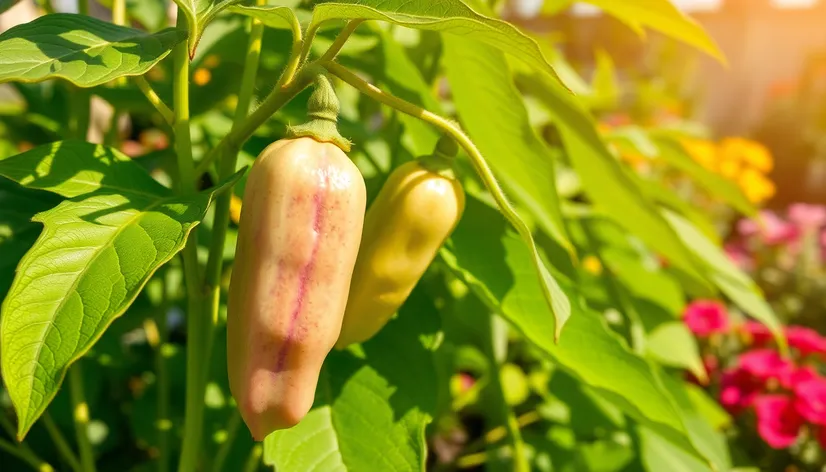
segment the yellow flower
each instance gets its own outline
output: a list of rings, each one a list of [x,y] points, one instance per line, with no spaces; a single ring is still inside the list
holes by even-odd
[[[773,197],[776,191],[774,183],[763,175],[762,173],[754,169],[747,169],[743,171],[738,180],[739,185],[748,199],[754,203],[761,203]]]
[[[742,138],[727,138],[722,141],[720,145],[722,155],[724,160],[735,160],[748,165],[764,173],[771,171],[773,167],[773,159],[771,154],[767,148],[758,142]]]
[[[203,68],[198,68],[195,72],[193,76],[193,82],[199,86],[203,86],[210,82],[212,76],[211,72],[207,69]]]
[[[714,170],[717,166],[717,161],[718,157],[717,152],[717,146],[712,142],[708,140],[698,139],[686,139],[682,141],[683,146],[686,151],[694,160],[707,169]]]
[[[741,170],[741,166],[739,161],[726,159],[719,162],[719,166],[718,173],[727,178],[732,180],[738,177]]]
[[[597,276],[602,273],[602,265],[599,259],[594,256],[590,255],[585,257],[582,261],[582,265],[585,271],[589,273]]]

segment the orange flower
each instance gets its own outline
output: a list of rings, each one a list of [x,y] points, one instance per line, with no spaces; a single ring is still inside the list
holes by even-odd
[[[717,168],[718,153],[717,146],[712,141],[701,139],[684,139],[682,142],[683,146],[686,151],[694,160],[707,169],[713,170]]]
[[[722,141],[720,146],[722,155],[724,160],[734,160],[748,165],[764,173],[771,171],[773,167],[773,159],[768,149],[758,142],[742,138],[727,138]]]

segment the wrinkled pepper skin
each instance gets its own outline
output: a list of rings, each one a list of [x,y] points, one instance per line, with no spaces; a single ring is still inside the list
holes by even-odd
[[[320,143],[310,138],[280,140],[263,151],[250,171],[244,197],[235,261],[229,292],[228,327],[228,367],[230,386],[242,416],[255,440],[261,440],[272,431],[292,427],[311,409],[322,363],[338,338],[361,237],[366,203],[365,183],[357,168],[339,148],[329,143]]]
[[[404,163],[392,173],[367,212],[361,246],[354,273],[340,338],[335,347],[340,348],[369,339],[382,328],[405,301],[461,218],[465,203],[465,196],[461,184],[455,178],[429,170],[417,161]]]

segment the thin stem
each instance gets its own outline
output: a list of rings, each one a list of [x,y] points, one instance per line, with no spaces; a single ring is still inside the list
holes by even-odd
[[[119,25],[126,25],[126,4],[125,0],[113,0],[112,5],[112,23]]]
[[[69,370],[68,376],[69,378],[70,395],[77,442],[80,455],[81,470],[85,472],[92,472],[96,470],[95,463],[94,454],[91,443],[88,436],[89,414],[89,409],[86,401],[83,383],[82,366],[82,359],[78,359],[75,363]]]
[[[52,441],[65,462],[76,472],[81,472],[82,468],[79,460],[66,439],[62,432],[56,424],[49,413],[45,412],[41,418],[43,425],[46,429]]]
[[[52,4],[51,0],[40,0],[37,2],[45,14],[51,14],[56,13],[56,12]]]
[[[547,271],[542,265],[539,252],[530,229],[517,213],[506,197],[490,168],[481,153],[469,137],[463,132],[459,126],[448,120],[402,99],[386,93],[375,86],[363,80],[346,68],[332,61],[318,63],[330,72],[369,97],[404,113],[422,120],[434,126],[446,134],[450,135],[467,153],[474,168],[499,207],[500,211],[513,226],[521,237],[528,245],[533,257],[534,267],[538,274],[542,274]],[[541,284],[546,299],[551,303],[552,297],[543,280]],[[559,337],[561,326],[556,326],[555,339]]]
[[[212,466],[212,472],[220,472],[224,470],[223,466],[228,456],[233,444],[238,431],[242,422],[242,418],[238,409],[234,409],[227,424],[226,430],[227,434],[225,439],[215,456]]]
[[[162,296],[162,301],[156,321],[158,336],[158,344],[156,348],[155,358],[157,375],[157,391],[158,397],[156,427],[158,436],[158,448],[159,452],[158,463],[158,472],[165,472],[169,470],[170,436],[169,434],[172,428],[172,423],[170,419],[170,382],[165,353],[168,336],[168,325],[167,320],[169,304],[169,288],[167,282],[167,274],[163,277]]]
[[[355,30],[364,20],[358,19],[349,21],[343,29],[335,39],[333,43],[327,51],[322,56],[319,60],[320,62],[331,61],[335,58]]]
[[[54,468],[50,465],[39,458],[30,450],[17,447],[12,443],[2,439],[0,439],[0,449],[20,459],[25,462],[35,470],[41,472],[53,472]]]
[[[174,126],[175,116],[172,110],[167,106],[156,92],[148,81],[144,76],[134,76],[133,80],[137,86],[147,99],[154,107],[168,125]]]
[[[299,64],[304,64],[307,60],[311,51],[312,45],[313,40],[317,33],[321,23],[310,22],[311,23],[307,30],[302,43],[299,61]]]
[[[257,470],[260,463],[263,452],[263,447],[260,443],[256,443],[251,450],[243,470],[245,472],[254,472]]]
[[[197,232],[192,231],[183,252],[184,277],[188,295],[187,322],[186,399],[183,443],[178,470],[182,472],[191,472],[197,469],[203,432],[204,393],[202,372],[205,367],[202,358],[204,335],[204,320],[202,314],[201,276],[197,256]],[[190,59],[185,41],[176,46],[173,52],[174,58],[173,88],[174,92],[174,114],[175,147],[178,166],[178,189],[181,194],[193,193],[196,191],[190,129],[189,98],[189,81]],[[187,28],[184,15],[179,12],[177,23],[178,28]]]
[[[89,5],[88,0],[78,0],[77,5],[78,13],[82,15],[88,15],[89,11]]]
[[[226,239],[226,231],[229,224],[232,191],[227,191],[216,197],[212,237],[209,249],[204,282],[204,291],[206,295],[204,316],[206,317],[204,335],[205,351],[202,356],[202,362],[209,365],[213,339],[214,328],[217,322],[220,305],[220,281],[223,264],[223,256]],[[259,63],[264,25],[258,20],[250,19],[250,30],[245,63],[232,129],[237,129],[248,114],[254,92]],[[219,161],[218,181],[222,182],[234,173],[237,165],[238,150],[225,149]],[[263,5],[265,0],[258,0],[258,5]],[[206,369],[203,381],[207,382]]]
[[[6,415],[4,411],[0,410],[0,425],[10,438],[16,438],[16,433],[11,423]]]
[[[282,88],[291,83],[300,67],[303,62],[304,40],[303,41],[301,26],[296,17],[292,15],[291,28],[293,41],[289,58],[284,70],[279,78],[274,90],[278,91]]]

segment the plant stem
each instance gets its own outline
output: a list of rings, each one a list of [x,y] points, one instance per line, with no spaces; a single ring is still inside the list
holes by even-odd
[[[68,374],[73,417],[80,458],[81,469],[85,472],[92,472],[96,470],[93,449],[88,437],[89,409],[86,401],[83,383],[82,368],[82,359],[78,359],[70,369]]]
[[[226,242],[226,232],[229,222],[232,191],[227,191],[216,197],[213,228],[206,268],[204,284],[204,291],[206,295],[204,313],[206,325],[204,331],[204,342],[206,347],[202,357],[203,362],[209,365],[214,333],[220,306],[220,281],[223,265],[224,246]],[[250,19],[249,38],[245,63],[232,129],[237,129],[242,122],[247,117],[254,92],[259,63],[264,25],[258,20]],[[225,148],[218,162],[218,181],[222,182],[236,171],[238,150]],[[257,0],[258,5],[266,4],[264,0]],[[206,382],[208,370],[205,370],[204,382]]]
[[[169,126],[174,126],[175,116],[173,112],[161,99],[144,76],[134,76],[133,80],[137,86],[147,99],[154,107]]]
[[[319,60],[320,62],[331,61],[335,58],[351,35],[364,20],[357,19],[349,21],[343,29],[335,39],[333,43],[327,51],[322,56]]]
[[[287,64],[278,81],[274,90],[279,90],[285,86],[290,84],[294,78],[302,63],[303,52],[305,44],[302,35],[301,25],[293,15],[291,22],[292,42],[291,52]]]
[[[22,460],[32,467],[32,469],[41,472],[53,472],[54,468],[50,465],[39,458],[30,450],[17,447],[12,443],[2,439],[0,439],[0,449]]]
[[[44,412],[41,419],[52,441],[65,462],[76,472],[81,472],[82,468],[78,459],[65,437],[48,412]]]
[[[170,385],[165,352],[168,338],[168,325],[167,320],[169,304],[169,289],[165,275],[163,280],[162,295],[162,301],[156,321],[158,333],[158,344],[156,350],[157,391],[158,397],[156,426],[157,430],[159,455],[158,460],[158,472],[165,472],[169,470],[170,442],[168,437],[173,425],[169,417],[170,407]]]
[[[346,68],[332,61],[325,61],[318,63],[331,73],[369,97],[404,113],[422,120],[434,126],[444,133],[452,137],[467,153],[474,168],[497,204],[501,212],[512,225],[531,251],[534,267],[541,279],[540,284],[546,299],[551,306],[552,311],[556,311],[554,307],[553,297],[546,285],[543,274],[548,271],[542,264],[538,248],[533,238],[532,231],[519,215],[507,199],[496,178],[481,153],[469,137],[462,131],[460,127],[449,120],[435,114],[404,100],[384,92],[377,87],[363,80]],[[554,338],[558,340],[562,327],[558,325],[555,329]]]
[[[243,470],[245,472],[255,472],[258,468],[263,452],[263,448],[261,443],[256,443],[251,450]]]
[[[78,14],[84,15],[88,15],[89,11],[89,5],[88,0],[78,0],[77,4]]]
[[[234,409],[228,421],[226,429],[227,435],[220,448],[216,454],[212,466],[212,472],[220,472],[224,470],[223,466],[229,454],[242,421],[240,413],[237,409]]]
[[[202,314],[201,276],[197,256],[197,231],[191,232],[183,252],[184,275],[188,298],[187,315],[186,401],[183,443],[178,470],[182,472],[191,472],[197,469],[203,433],[204,390],[202,373],[205,368],[202,358],[204,338],[204,321]],[[190,60],[186,43],[181,43],[174,48],[174,66],[173,81],[175,122],[174,126],[175,138],[175,148],[178,166],[178,189],[181,194],[194,193],[197,189],[194,177],[189,116],[189,80]],[[179,13],[177,23],[178,28],[187,28],[184,15]]]

